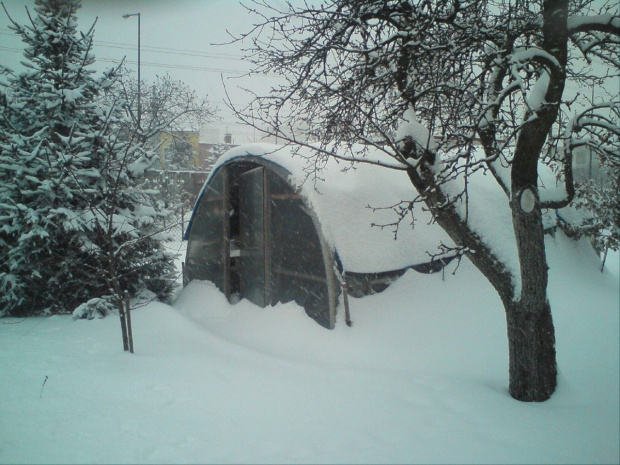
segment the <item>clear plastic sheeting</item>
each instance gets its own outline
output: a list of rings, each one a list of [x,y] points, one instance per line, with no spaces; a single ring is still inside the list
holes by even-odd
[[[294,192],[288,183],[271,171],[269,175],[271,222],[271,241],[272,261],[271,265],[272,288],[271,303],[294,301],[304,307],[307,314],[323,326],[330,327],[329,310],[329,297],[326,271],[321,242],[314,223],[302,198]]]
[[[333,327],[335,303],[330,301],[329,279],[325,270],[333,266],[324,260],[332,255],[325,250],[315,223],[304,201],[280,175],[265,167],[242,161],[224,166],[211,178],[198,201],[188,236],[186,272],[188,282],[195,279],[211,281],[231,299],[244,298],[262,307],[280,302],[294,301],[304,307],[308,315],[327,328]]]
[[[185,269],[186,277],[188,282],[195,279],[212,281],[221,290],[226,293],[224,269],[227,259],[227,242],[228,238],[226,233],[228,218],[228,205],[226,188],[227,182],[227,170],[223,169],[211,179],[201,197],[193,217],[188,239],[188,244]]]

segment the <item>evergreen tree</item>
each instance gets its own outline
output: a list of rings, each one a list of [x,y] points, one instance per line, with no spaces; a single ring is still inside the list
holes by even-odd
[[[187,137],[184,133],[172,134],[173,139],[169,146],[164,151],[164,166],[166,170],[197,170],[198,168],[196,159],[197,155]]]
[[[13,29],[23,39],[26,71],[20,74],[7,73],[0,117],[0,303],[5,315],[33,315],[39,313],[69,312],[93,297],[120,296],[127,290],[133,297],[146,288],[164,298],[170,291],[168,279],[173,269],[170,258],[163,249],[162,238],[153,228],[159,215],[151,205],[154,192],[140,188],[144,170],[154,159],[154,154],[147,152],[121,130],[124,102],[118,99],[102,105],[103,97],[115,81],[117,70],[110,70],[97,79],[90,67],[95,61],[91,53],[94,25],[84,34],[77,31],[76,11],[80,6],[79,0],[35,0],[34,16],[29,13],[29,25],[20,25],[11,20]]]

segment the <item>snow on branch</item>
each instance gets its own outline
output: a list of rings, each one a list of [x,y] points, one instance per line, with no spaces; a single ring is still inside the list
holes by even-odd
[[[583,32],[592,32],[596,31],[606,33],[617,35],[620,35],[620,16],[609,14],[602,15],[587,16],[579,15],[574,15],[568,18],[567,25],[569,34],[575,34]]]
[[[549,70],[552,76],[560,72],[562,68],[557,59],[549,53],[537,47],[518,48],[512,56],[509,63],[512,64],[525,65],[534,62],[544,66],[545,68]]]
[[[617,49],[620,44],[620,15],[608,13],[594,16],[585,16],[577,15],[571,16],[568,20],[568,31],[572,41],[581,52],[587,61],[591,61],[590,55],[596,56],[620,69],[620,60],[618,57]]]
[[[575,115],[569,122],[565,130],[565,138],[571,140],[571,147],[587,146],[604,158],[620,161],[620,156],[618,150],[618,146],[620,139],[620,128],[617,123],[620,113],[620,102],[604,102],[593,106]],[[589,135],[586,137],[575,137],[584,130]]]

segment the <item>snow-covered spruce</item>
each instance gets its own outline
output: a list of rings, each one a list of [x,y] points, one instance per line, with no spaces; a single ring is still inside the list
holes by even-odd
[[[159,221],[167,212],[157,212],[153,207],[153,192],[142,188],[143,170],[152,164],[154,155],[134,143],[130,134],[120,131],[125,102],[117,98],[103,103],[103,97],[117,77],[115,68],[96,78],[91,68],[94,60],[91,50],[95,25],[83,34],[77,31],[76,13],[81,3],[75,0],[49,2],[37,0],[29,25],[20,25],[13,21],[11,28],[23,39],[26,71],[18,75],[5,71],[6,85],[1,89],[0,126],[0,273],[0,312],[5,315],[26,315],[68,312],[91,299],[128,291],[132,296],[146,288],[163,298],[169,294],[173,265],[162,245],[166,238],[159,231]]]

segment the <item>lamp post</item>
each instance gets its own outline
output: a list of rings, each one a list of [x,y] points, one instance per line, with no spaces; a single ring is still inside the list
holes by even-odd
[[[122,17],[125,19],[132,17],[137,17],[138,31],[138,53],[137,66],[138,84],[137,88],[138,92],[138,98],[137,105],[138,103],[137,114],[137,125],[139,132],[141,128],[141,42],[140,44],[141,38],[140,28],[141,26],[141,14],[139,13],[125,14]]]

